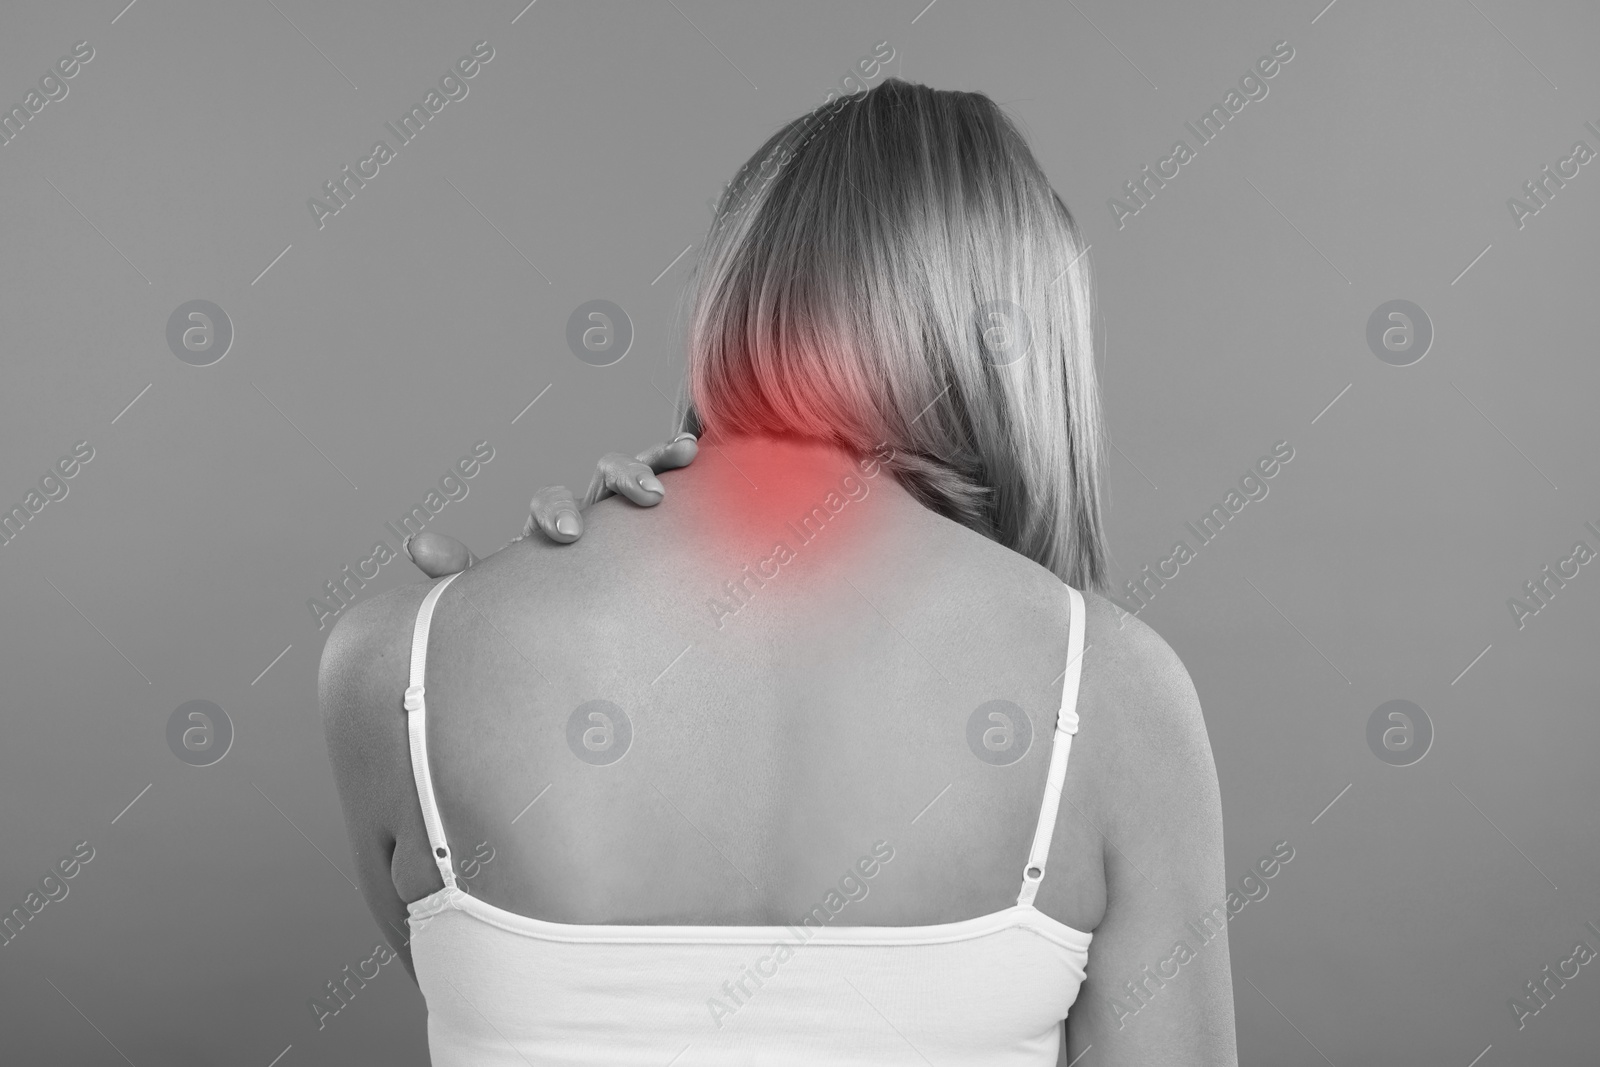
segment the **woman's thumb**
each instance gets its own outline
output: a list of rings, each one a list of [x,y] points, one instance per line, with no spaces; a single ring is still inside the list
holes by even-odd
[[[469,548],[462,542],[452,537],[429,531],[425,531],[408,539],[404,546],[413,562],[430,578],[436,578],[462,571],[476,561]]]

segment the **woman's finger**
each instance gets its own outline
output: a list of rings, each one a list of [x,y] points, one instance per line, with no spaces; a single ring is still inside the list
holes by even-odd
[[[478,560],[463,542],[443,534],[430,531],[425,531],[408,539],[403,546],[414,563],[430,578],[436,578],[462,571]]]
[[[581,537],[583,529],[581,507],[618,492],[641,506],[652,506],[664,498],[665,488],[654,474],[690,465],[697,455],[698,444],[694,434],[680,433],[673,440],[654,445],[632,458],[620,453],[610,453],[601,459],[582,506],[564,486],[544,487],[534,494],[520,539],[529,537],[537,529],[555,543],[569,543]],[[407,540],[403,546],[414,563],[429,577],[436,578],[462,571],[479,560],[462,541],[437,532],[425,531]]]
[[[563,486],[553,486],[540,489],[534,494],[529,506],[529,517],[523,529],[522,537],[529,537],[536,528],[551,540],[560,543],[569,543],[578,539],[582,535],[583,526],[580,509],[570,490]]]
[[[697,456],[698,444],[695,435],[685,432],[679,434],[673,440],[652,446],[637,455],[637,459],[647,464],[657,473],[690,465]]]
[[[693,434],[681,433],[674,440],[654,445],[633,457],[620,453],[608,453],[599,460],[595,474],[583,499],[584,507],[618,492],[640,506],[654,506],[664,497],[665,488],[654,474],[690,465],[697,454],[697,441]]]
[[[653,506],[663,498],[665,491],[649,464],[621,453],[609,453],[600,460],[597,475],[605,491],[597,495],[596,499],[615,493],[625,496],[633,502],[642,506]]]

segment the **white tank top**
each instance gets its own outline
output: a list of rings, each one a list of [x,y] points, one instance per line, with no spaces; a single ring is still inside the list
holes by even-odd
[[[1035,909],[1033,902],[1045,869],[1077,715],[1085,611],[1082,595],[1070,587],[1069,656],[1039,819],[1015,906],[976,918],[926,926],[681,926],[553,923],[500,909],[458,888],[432,785],[427,752],[424,670],[432,612],[453,574],[430,590],[419,609],[413,639],[409,686],[404,696],[415,785],[443,888],[407,906],[416,978],[427,1002],[429,1046],[434,1067],[829,1067],[933,1063],[945,1067],[1053,1067],[1058,1060],[1062,1026],[1084,979],[1091,933],[1067,926]]]

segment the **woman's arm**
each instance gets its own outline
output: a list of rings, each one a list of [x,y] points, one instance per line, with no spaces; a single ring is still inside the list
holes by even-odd
[[[1152,629],[1092,594],[1084,695],[1094,688],[1093,720],[1086,716],[1080,734],[1093,778],[1082,817],[1090,817],[1102,834],[1107,907],[1090,948],[1086,980],[1069,1015],[1063,1065],[1091,1048],[1095,1067],[1237,1067],[1229,946],[1220,793],[1210,746],[1194,686],[1177,655]]]
[[[553,542],[570,543],[582,536],[582,510],[599,500],[618,492],[641,506],[653,506],[664,497],[665,488],[653,475],[689,465],[697,455],[697,440],[693,434],[681,433],[671,441],[659,443],[633,457],[613,452],[602,457],[584,498],[577,501],[565,486],[544,487],[536,492],[529,504],[529,516],[518,540],[530,537],[537,529]],[[464,543],[447,535],[426,531],[407,541],[405,547],[416,565],[432,579],[461,571],[479,560]]]
[[[420,825],[421,815],[412,777],[406,720],[397,703],[406,681],[411,638],[417,610],[429,586],[421,583],[394,589],[355,604],[342,614],[325,642],[319,674],[319,693],[329,753],[355,861],[357,883],[382,933],[414,978],[406,904],[395,887],[392,866],[396,842],[392,827],[406,823]],[[581,508],[616,492],[645,507],[661,501],[665,491],[653,474],[691,464],[697,452],[696,438],[686,434],[641,452],[637,458],[611,452],[600,460],[595,477],[581,502],[562,486],[543,489],[534,495],[523,537],[538,529],[557,542],[569,542],[581,535]],[[425,530],[406,545],[416,563],[431,579],[459,571],[477,561],[463,543]],[[566,512],[578,523],[573,533],[556,525]]]
[[[415,979],[410,950],[407,906],[395,886],[392,867],[396,844],[393,826],[420,822],[421,814],[411,774],[406,716],[397,697],[406,686],[412,628],[418,608],[430,585],[418,583],[390,590],[351,606],[335,624],[324,646],[319,673],[319,697],[329,755],[355,863],[355,879],[382,935]]]

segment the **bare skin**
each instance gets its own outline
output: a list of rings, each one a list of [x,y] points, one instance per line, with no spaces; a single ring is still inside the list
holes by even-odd
[[[529,537],[474,565],[443,594],[435,618],[428,665],[429,749],[444,825],[458,856],[486,841],[496,857],[464,884],[473,895],[512,912],[568,923],[768,925],[794,921],[878,839],[896,849],[866,897],[849,905],[839,925],[926,925],[973,918],[1014,904],[1040,803],[1068,641],[1068,595],[1058,580],[1035,563],[925,509],[881,472],[809,543],[781,527],[838,486],[854,460],[826,446],[741,439],[720,441],[692,467],[674,471],[649,517],[619,498],[594,504],[581,542],[560,546]],[[1058,921],[1095,934],[1087,979],[1068,1020],[1062,1063],[1090,1048],[1108,1066],[1236,1064],[1226,929],[1203,947],[1187,928],[1225,897],[1219,789],[1197,697],[1183,665],[1155,632],[1089,592],[1078,731],[1037,908]],[[440,889],[413,787],[401,701],[414,614],[431,581],[358,603],[337,623],[324,652],[320,690],[331,754],[365,897],[384,930],[404,932],[407,904]],[[1026,756],[1003,768],[980,762],[966,746],[965,725],[976,706],[999,697],[1023,707],[1036,734]],[[635,730],[627,757],[603,768],[578,760],[566,744],[566,724],[579,704],[602,697],[624,708]],[[780,538],[794,555],[761,585],[743,578]],[[1181,940],[1196,954],[1159,987],[1145,979]],[[1128,981],[1151,990],[1136,1016],[1112,1008]],[[746,597],[730,602],[725,582],[745,580]]]

